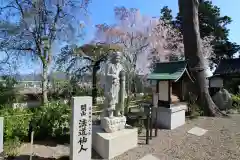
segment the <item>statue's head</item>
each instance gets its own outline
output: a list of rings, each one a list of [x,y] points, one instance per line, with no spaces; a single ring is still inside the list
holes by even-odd
[[[112,63],[116,64],[119,63],[120,63],[121,58],[121,54],[120,56],[121,52],[114,52],[112,55]]]

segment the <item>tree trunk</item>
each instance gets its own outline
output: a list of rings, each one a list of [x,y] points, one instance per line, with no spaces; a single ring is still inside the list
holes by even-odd
[[[189,68],[192,74],[195,79],[194,84],[196,86],[196,90],[195,93],[197,93],[198,97],[198,101],[197,101],[200,106],[204,108],[205,112],[205,114],[207,114],[211,116],[219,116],[223,115],[217,107],[212,100],[208,90],[205,73],[206,69],[204,63],[204,58],[202,53],[201,44],[200,34],[199,30],[198,11],[198,0],[179,0],[179,8],[180,12],[183,17],[183,37],[185,52],[185,57],[188,61]]]
[[[48,94],[47,96],[48,92],[48,67],[46,63],[42,62],[43,64],[43,72],[42,87],[42,104],[44,105],[48,103]]]
[[[93,67],[92,82],[92,104],[94,107],[97,103],[97,86],[96,88],[97,82],[97,73],[98,67],[96,66]]]

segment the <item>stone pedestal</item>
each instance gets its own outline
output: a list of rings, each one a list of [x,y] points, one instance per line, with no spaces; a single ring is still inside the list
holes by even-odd
[[[157,111],[157,125],[161,128],[169,129],[171,130],[181,126],[185,124],[185,112],[187,108],[187,104],[182,102],[175,104],[171,104],[171,106],[170,108],[160,107],[156,108]],[[155,117],[154,115],[153,120]],[[156,115],[156,114],[152,114],[155,115]]]
[[[101,126],[94,126],[93,124],[93,133],[92,137],[93,143],[92,145],[94,150],[104,159],[111,159],[117,156],[122,154],[127,151],[133,148],[137,147],[138,141],[138,133],[137,128],[128,128],[118,131],[111,133],[107,133],[103,130]]]
[[[102,117],[101,120],[101,126],[106,132],[111,133],[121,130],[123,130],[125,128],[126,122],[126,117],[124,116],[120,116],[122,117],[111,117],[113,118],[106,117]]]

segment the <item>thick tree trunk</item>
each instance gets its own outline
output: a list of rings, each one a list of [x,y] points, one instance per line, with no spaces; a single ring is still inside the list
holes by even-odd
[[[42,104],[44,105],[48,103],[48,65],[46,63],[42,62],[43,64],[43,72],[42,87]]]
[[[96,66],[93,67],[92,82],[92,104],[94,107],[97,103],[97,86],[96,88],[97,82],[97,73],[98,67]]]
[[[195,79],[194,84],[196,87],[196,92],[198,96],[198,102],[201,107],[203,107],[206,112],[204,113],[213,116],[219,116],[223,115],[217,107],[212,100],[208,90],[205,73],[206,69],[204,63],[204,58],[202,53],[201,44],[200,34],[199,30],[198,11],[198,0],[179,0],[179,9],[183,18],[183,36],[185,52],[185,57],[188,61],[189,67],[191,72]]]

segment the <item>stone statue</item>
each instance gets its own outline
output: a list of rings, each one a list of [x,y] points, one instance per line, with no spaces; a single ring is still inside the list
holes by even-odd
[[[122,65],[120,63],[120,52],[116,52],[112,54],[111,55],[111,59],[110,63],[107,64],[105,69],[104,90],[104,94],[105,98],[104,103],[105,108],[101,116],[101,125],[103,129],[107,132],[114,132],[118,130],[121,130],[125,128],[126,120],[127,119],[123,116],[125,92],[125,76]]]
[[[230,94],[226,89],[222,88],[212,97],[212,98],[214,102],[219,108],[221,110],[223,110],[230,109],[230,108],[232,105],[232,99]]]
[[[118,52],[112,54],[111,63],[107,64],[105,70],[105,86],[104,90],[105,100],[105,107],[108,108],[107,113],[108,111],[108,115],[110,118],[114,116],[114,112],[116,109],[116,105],[118,105],[119,99],[120,81],[120,73],[122,70],[122,66],[120,63],[120,56]]]

